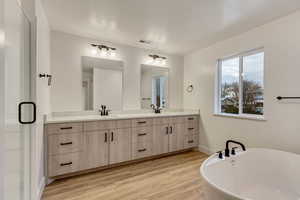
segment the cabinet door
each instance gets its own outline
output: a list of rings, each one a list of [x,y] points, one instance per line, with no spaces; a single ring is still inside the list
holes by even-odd
[[[184,149],[184,142],[185,124],[183,123],[178,123],[176,124],[172,124],[170,125],[169,138],[169,151],[172,152],[182,150]]]
[[[108,165],[108,156],[109,138],[108,131],[96,131],[92,132],[86,132],[86,168],[88,169],[95,168],[103,166]]]
[[[110,147],[109,145],[110,152],[110,156],[109,163],[112,164],[123,162],[131,160],[131,128],[125,128],[121,129],[116,129],[110,130]]]
[[[153,155],[157,155],[167,153],[169,152],[169,125],[167,124],[163,125],[155,125],[153,131]]]

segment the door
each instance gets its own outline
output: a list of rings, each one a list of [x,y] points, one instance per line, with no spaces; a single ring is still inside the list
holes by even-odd
[[[28,103],[20,104],[21,102],[31,102],[31,68],[30,64],[31,50],[30,44],[31,44],[30,22],[24,14],[16,0],[0,0],[0,90],[0,199],[9,200],[29,200],[33,199],[30,194],[31,186],[31,178],[30,168],[31,158],[30,153],[32,124],[34,121],[35,113],[33,113],[34,103]]]
[[[103,131],[86,132],[86,150],[85,152],[87,153],[86,158],[86,168],[89,169],[95,168],[108,165],[108,161],[109,135],[108,136],[109,132],[110,131],[107,130]]]
[[[154,155],[157,155],[167,153],[169,152],[169,132],[170,130],[168,124],[163,124],[165,125],[155,125],[153,131],[153,145],[154,143],[153,149]]]
[[[169,151],[172,152],[182,150],[184,149],[184,136],[185,124],[183,123],[177,123],[175,124],[171,124],[170,126],[169,143]]]
[[[131,128],[124,128],[122,129],[116,129],[110,130],[110,144],[109,148],[110,150],[109,152],[110,156],[109,163],[112,164],[123,162],[131,160]]]

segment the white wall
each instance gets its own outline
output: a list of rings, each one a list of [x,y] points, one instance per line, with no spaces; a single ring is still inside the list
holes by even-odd
[[[196,108],[201,110],[201,128],[200,147],[212,152],[223,149],[227,139],[234,139],[242,141],[249,147],[267,147],[300,153],[300,125],[299,121],[300,107],[300,101],[289,102],[287,101],[279,102],[274,98],[279,95],[288,96],[300,96],[300,61],[299,57],[300,53],[300,11],[291,15],[272,22],[230,39],[216,44],[205,49],[199,50],[185,56],[184,79],[185,88],[192,82],[195,86],[195,91],[190,94],[184,91],[184,108]],[[265,111],[266,121],[255,121],[213,116],[214,106],[214,88],[217,59],[252,49],[264,46],[265,52]]]
[[[53,75],[53,86],[51,92],[51,107],[53,112],[72,111],[77,111],[82,110],[82,98],[81,82],[82,78],[81,59],[82,56],[91,56],[91,48],[89,44],[92,43],[106,44],[117,48],[118,57],[124,62],[124,95],[123,110],[140,109],[140,74],[141,64],[145,63],[145,61],[150,53],[156,53],[151,51],[150,51],[128,46],[108,43],[55,31],[51,32],[51,71]],[[183,79],[182,75],[183,71],[183,57],[179,56],[172,56],[168,56],[168,65],[170,68],[170,102],[171,108],[181,108],[183,95],[182,93]]]

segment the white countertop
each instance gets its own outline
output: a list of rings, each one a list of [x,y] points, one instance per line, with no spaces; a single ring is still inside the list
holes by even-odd
[[[146,112],[147,113],[126,113],[112,114],[108,116],[94,115],[96,114],[89,115],[59,116],[47,116],[45,120],[45,124],[63,123],[74,122],[94,121],[103,120],[115,120],[128,119],[145,118],[166,117],[186,116],[193,115],[199,115],[199,110],[190,110],[188,111],[164,112],[159,114],[158,114]]]

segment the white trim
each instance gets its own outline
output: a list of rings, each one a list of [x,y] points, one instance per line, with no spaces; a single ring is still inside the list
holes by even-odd
[[[217,66],[215,78],[215,90],[214,109],[215,115],[219,115],[221,116],[239,118],[248,119],[261,120],[265,120],[265,104],[264,107],[264,111],[263,116],[259,115],[251,114],[244,114],[243,111],[243,104],[242,106],[243,98],[243,60],[245,56],[256,55],[254,54],[263,53],[265,54],[264,47],[260,47],[255,49],[243,52],[242,53],[218,59],[217,62]],[[222,113],[221,110],[221,100],[220,102],[221,94],[221,82],[222,75],[221,64],[222,62],[231,59],[235,59],[233,58],[238,58],[239,60],[239,114],[232,114]],[[264,56],[263,77],[263,87],[264,89],[265,81],[265,56]],[[263,97],[264,95],[265,97],[265,91],[264,93]]]
[[[41,200],[42,198],[43,192],[45,188],[46,184],[46,180],[45,177],[42,177],[42,178],[40,182],[39,187],[37,193],[38,191],[37,196],[37,200]]]
[[[264,52],[264,47],[257,47],[259,48],[254,48],[249,50],[243,51],[239,53],[230,55],[229,56],[225,56],[218,59],[218,60],[223,61],[224,61],[237,57],[243,56],[247,56],[253,54],[259,53],[260,52]]]
[[[219,117],[227,117],[231,118],[248,120],[263,121],[267,121],[267,120],[264,116],[260,115],[252,115],[248,114],[250,115],[242,114],[231,114],[219,113],[215,113],[212,115]]]
[[[214,153],[206,146],[202,145],[198,145],[198,149],[199,151],[208,155],[212,155]]]

